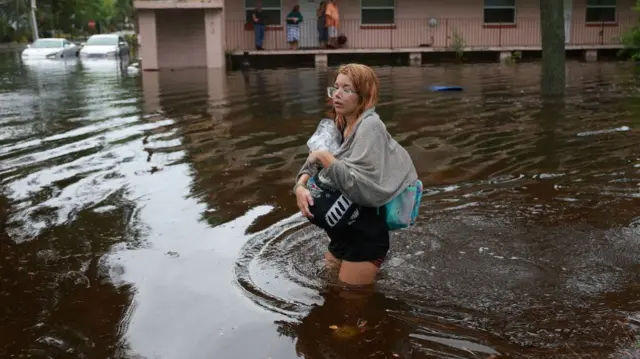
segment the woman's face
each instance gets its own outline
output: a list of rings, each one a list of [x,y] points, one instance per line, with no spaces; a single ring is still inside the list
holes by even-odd
[[[337,115],[349,116],[355,113],[358,105],[359,98],[359,94],[357,94],[350,79],[345,74],[338,74],[333,87],[335,88],[332,95],[333,105]]]

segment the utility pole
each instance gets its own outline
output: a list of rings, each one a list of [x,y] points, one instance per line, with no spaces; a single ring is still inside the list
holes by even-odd
[[[543,95],[548,95],[552,96],[564,94],[566,72],[565,33],[564,0],[540,0],[541,35],[542,55],[542,89]]]
[[[33,36],[34,41],[39,39],[39,34],[38,27],[36,19],[36,12],[35,14],[36,8],[36,0],[30,0],[30,17]]]

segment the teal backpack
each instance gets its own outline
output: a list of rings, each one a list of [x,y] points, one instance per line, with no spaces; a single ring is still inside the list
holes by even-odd
[[[384,206],[386,210],[386,221],[390,231],[402,229],[414,225],[419,212],[419,208],[423,192],[423,185],[420,180],[416,180],[416,182],[412,184],[386,204]]]

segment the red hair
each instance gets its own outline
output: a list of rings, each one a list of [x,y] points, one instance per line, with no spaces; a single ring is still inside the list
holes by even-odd
[[[368,66],[353,63],[340,66],[336,74],[336,79],[339,74],[347,76],[352,83],[355,91],[358,95],[358,104],[356,108],[356,118],[359,118],[366,110],[375,106],[379,99],[379,90],[380,92],[379,80],[374,70]],[[330,99],[331,108],[329,111],[330,118],[333,118],[339,128],[343,131],[347,123],[343,115],[337,115]]]

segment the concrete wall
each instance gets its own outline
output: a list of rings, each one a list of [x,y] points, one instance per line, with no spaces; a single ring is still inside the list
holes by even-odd
[[[191,9],[187,10],[179,9],[173,10],[160,10],[156,11],[156,24],[158,43],[158,66],[162,68],[206,67],[207,63],[205,32],[204,10],[200,9]]]
[[[483,23],[483,0],[395,0],[395,27],[362,26],[360,18],[360,0],[340,0],[339,4],[341,16],[341,32],[348,37],[347,48],[391,48],[427,46],[440,47],[450,47],[455,41],[454,33],[458,33],[466,46],[478,47],[501,46],[534,46],[540,44],[539,11],[539,0],[516,0],[516,24],[512,26],[488,26]],[[572,13],[572,21],[567,24],[569,44],[580,45],[617,44],[620,35],[635,24],[636,14],[632,10],[635,0],[617,0],[617,23],[597,26],[585,23],[586,0],[573,0]],[[251,29],[246,29],[245,20],[244,0],[225,0],[226,34],[226,49],[231,50],[254,49],[254,35]],[[265,49],[287,49],[285,26],[267,28],[264,45]],[[281,16],[284,18],[295,2],[304,2],[310,0],[281,0]],[[302,32],[312,33],[315,39],[315,24],[308,22],[302,28]],[[437,25],[433,27],[429,25],[429,18],[437,19]]]
[[[138,10],[137,16],[138,20],[140,49],[139,52],[142,63],[143,69],[157,69],[158,67],[157,45],[156,26],[156,20],[155,11],[151,10]]]
[[[175,69],[204,67],[213,68],[225,68],[224,47],[225,31],[224,14],[222,8],[213,8],[205,7],[184,9],[168,8],[149,9],[145,8],[138,10],[138,21],[141,47],[140,52],[143,70],[155,70],[165,68]]]

